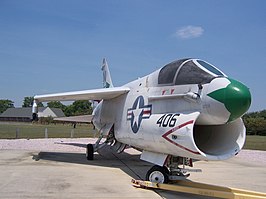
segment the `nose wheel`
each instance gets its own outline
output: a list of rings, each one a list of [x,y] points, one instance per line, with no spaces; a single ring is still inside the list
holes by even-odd
[[[169,170],[165,167],[163,167],[156,165],[154,166],[147,172],[146,179],[148,181],[159,183],[168,183],[169,179]]]

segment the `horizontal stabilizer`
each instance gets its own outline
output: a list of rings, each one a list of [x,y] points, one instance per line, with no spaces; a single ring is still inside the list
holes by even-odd
[[[100,100],[105,99],[105,100],[114,98],[126,93],[129,92],[130,89],[126,87],[114,87],[112,88],[107,88],[88,90],[79,91],[60,93],[50,94],[42,95],[38,95],[34,96],[34,100],[36,100],[39,102],[59,101],[67,101],[86,100]]]
[[[62,117],[58,117],[53,119],[55,121],[65,122],[69,122],[74,123],[72,122],[79,123],[91,123],[92,117],[92,115],[81,115],[79,116]]]

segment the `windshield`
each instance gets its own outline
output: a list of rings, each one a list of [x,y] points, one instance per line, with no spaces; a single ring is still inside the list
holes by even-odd
[[[224,74],[220,71],[211,65],[207,63],[206,62],[201,60],[197,60],[198,63],[206,69],[211,72],[215,74],[216,75],[220,76],[224,76]]]
[[[207,72],[203,70],[192,61],[194,60],[190,60],[183,65],[179,71],[176,78],[175,85],[195,84],[205,84],[211,82],[211,81],[214,77],[214,76]]]

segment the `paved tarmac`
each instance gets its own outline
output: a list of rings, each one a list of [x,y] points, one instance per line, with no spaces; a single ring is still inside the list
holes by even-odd
[[[143,179],[147,171],[152,165],[143,161],[139,160],[139,152],[129,148],[126,153],[116,154],[108,150],[102,150],[99,154],[95,154],[95,160],[91,161],[87,161],[84,154],[79,152],[52,152],[40,151],[6,150],[0,150],[0,198],[20,198],[24,199],[29,198],[170,198],[208,198],[193,195],[164,191],[157,191],[134,188],[131,184],[131,178]],[[223,162],[196,162],[194,166],[203,170],[203,173],[192,173],[190,179],[195,181],[238,188],[264,192],[266,191],[266,163],[254,162],[241,158],[236,158]]]

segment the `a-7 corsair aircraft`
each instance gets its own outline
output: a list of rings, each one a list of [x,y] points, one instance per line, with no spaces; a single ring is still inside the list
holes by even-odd
[[[94,152],[108,144],[120,154],[128,145],[142,151],[140,159],[156,164],[147,173],[146,179],[150,181],[164,183],[170,180],[174,180],[187,175],[183,175],[189,170],[179,166],[192,166],[192,160],[225,160],[238,154],[245,142],[245,128],[241,116],[249,109],[251,102],[251,95],[249,89],[243,84],[227,76],[216,67],[200,59],[182,59],[170,63],[150,74],[129,83],[121,87],[113,87],[108,66],[104,59],[102,67],[105,87],[106,88],[44,95],[36,95],[33,107],[33,117],[37,117],[37,102],[58,101],[91,100],[99,101],[98,105],[94,108],[92,122],[100,133],[100,137],[96,143],[87,145],[87,159],[92,161]],[[102,137],[105,141],[101,142]]]

